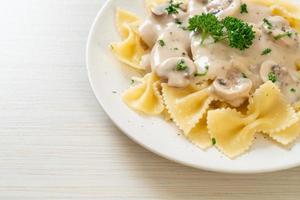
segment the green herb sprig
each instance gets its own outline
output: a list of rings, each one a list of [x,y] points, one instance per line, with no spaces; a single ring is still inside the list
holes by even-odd
[[[291,38],[292,36],[292,32],[285,32],[287,33],[280,34],[275,36],[274,39],[277,40],[278,40],[284,37],[288,37]]]
[[[248,9],[247,4],[246,5],[245,3],[241,5],[240,8],[240,12],[241,14],[246,13],[248,13]]]
[[[180,60],[176,65],[176,68],[174,68],[178,71],[185,71],[188,67],[184,60]]]
[[[262,55],[266,55],[271,53],[272,51],[272,49],[268,48],[266,48],[266,50],[265,48],[261,54]]]
[[[253,31],[253,27],[241,20],[234,17],[227,17],[223,20],[218,20],[216,16],[212,14],[208,13],[208,14],[203,13],[202,15],[197,15],[189,19],[189,25],[188,30],[193,31],[201,33],[201,44],[203,45],[204,41],[210,36],[214,39],[215,42],[226,40],[230,47],[239,49],[244,50],[248,48],[252,45],[255,38],[255,32]]]
[[[189,24],[188,28],[190,31],[201,32],[202,36],[201,44],[205,43],[204,42],[207,38],[210,35],[215,41],[216,42],[220,40],[224,37],[224,33],[223,28],[224,30],[224,25],[221,23],[220,22],[215,15],[211,14],[203,14],[201,15],[197,15],[189,19]]]
[[[178,10],[183,3],[182,2],[176,3],[174,3],[174,0],[170,0],[169,2],[169,6],[165,9],[169,15],[172,14],[177,14],[179,13]]]
[[[278,79],[277,75],[273,72],[270,72],[268,75],[268,80],[272,81],[274,84]]]

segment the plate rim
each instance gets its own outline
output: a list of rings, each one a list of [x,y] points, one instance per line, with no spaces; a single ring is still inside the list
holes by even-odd
[[[91,75],[89,55],[90,55],[90,45],[91,47],[93,33],[96,27],[97,23],[101,18],[104,13],[105,9],[109,7],[115,0],[106,0],[98,12],[92,23],[90,27],[86,44],[85,49],[85,63],[87,71],[88,79],[94,95],[98,102],[100,106],[101,106],[105,113],[118,129],[129,138],[137,144],[151,152],[155,154],[172,162],[175,162],[185,166],[191,167],[195,169],[198,169],[213,172],[233,174],[252,174],[267,173],[285,170],[299,166],[300,166],[300,160],[294,163],[283,165],[268,168],[256,169],[225,169],[221,167],[215,166],[216,167],[211,167],[199,164],[190,163],[182,160],[173,155],[169,155],[158,150],[132,136],[131,134],[127,133],[127,130],[117,123],[111,113],[107,109],[104,105],[101,99],[97,95],[95,86]]]

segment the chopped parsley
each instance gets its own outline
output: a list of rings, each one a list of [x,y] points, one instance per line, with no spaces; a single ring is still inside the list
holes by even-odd
[[[268,48],[264,49],[266,50],[262,50],[264,51],[260,54],[262,55],[266,55],[272,52],[272,49]]]
[[[272,23],[268,20],[265,18],[264,17],[263,21],[267,26],[268,29],[272,29],[273,27]]]
[[[179,25],[183,24],[182,23],[179,19],[175,19],[175,23]]]
[[[242,73],[242,77],[244,78],[248,78],[246,74],[244,73]]]
[[[226,17],[223,21],[224,25],[227,30],[227,39],[229,43],[229,47],[236,48],[242,51],[248,48],[253,44],[253,40],[255,39],[255,31],[253,31],[253,26],[252,26],[241,20],[234,17]]]
[[[241,14],[246,13],[248,13],[248,9],[247,4],[246,5],[245,3],[241,5],[240,8],[240,12]]]
[[[295,88],[291,88],[290,91],[292,92],[296,92],[296,89]]]
[[[178,48],[176,47],[174,48],[172,49],[174,50],[178,50]]]
[[[201,15],[197,15],[189,19],[189,24],[188,29],[191,31],[200,32],[202,37],[201,38],[201,44],[205,43],[203,42],[209,37],[207,36],[211,36],[215,41],[216,42],[222,39],[224,35],[223,28],[224,30],[224,25],[218,20],[216,16],[210,13],[206,14],[204,13]]]
[[[135,82],[135,80],[131,79],[131,84],[134,84]]]
[[[162,47],[166,46],[165,45],[165,44],[164,40],[160,40],[162,39],[158,40],[159,45]]]
[[[212,145],[216,145],[216,139],[214,138],[212,138]]]
[[[224,40],[228,42],[230,47],[239,49],[244,50],[248,48],[252,45],[255,38],[255,33],[252,26],[241,20],[237,18],[233,17],[227,17],[223,20],[220,21],[216,16],[210,13],[206,14],[204,13],[201,15],[197,15],[189,19],[189,25],[188,29],[191,31],[200,32],[202,37],[201,44],[203,44],[206,39],[210,36],[214,39],[215,42],[222,41]]]
[[[180,5],[183,4],[182,2],[178,3],[174,3],[174,0],[169,0],[169,5],[166,9],[167,13],[170,14],[176,14],[180,13],[178,11],[179,8],[180,10]]]
[[[274,39],[277,40],[282,39],[280,38],[286,37],[286,36],[291,38],[292,36],[292,32],[288,32],[274,36]]]
[[[205,69],[206,71],[202,73],[196,73],[194,74],[195,78],[197,76],[206,76],[208,72],[209,68],[208,64],[207,66],[206,64]]]
[[[268,79],[274,83],[278,80],[278,79],[277,75],[273,72],[270,72],[268,75]]]
[[[178,71],[185,71],[188,67],[184,60],[180,60],[176,65],[176,68],[174,68]]]

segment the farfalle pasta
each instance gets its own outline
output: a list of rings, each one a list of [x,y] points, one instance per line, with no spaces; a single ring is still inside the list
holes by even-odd
[[[209,105],[214,98],[210,96],[209,92],[209,88],[204,88],[199,90],[197,87],[193,86],[188,87],[183,90],[179,88],[170,87],[166,84],[162,84],[162,91],[165,104],[168,111],[171,117],[178,127],[185,133],[190,133],[191,129],[195,127],[197,123],[203,116],[206,112],[209,107]]]
[[[164,109],[163,100],[162,102],[162,97],[159,91],[160,85],[160,81],[157,76],[153,73],[148,73],[142,80],[142,82],[124,92],[123,97],[124,102],[130,107],[138,111],[151,115],[156,115],[162,113]]]
[[[213,0],[209,1],[189,0],[145,0],[147,17],[143,20],[130,12],[117,8],[116,23],[117,29],[121,37],[121,42],[113,43],[111,47],[112,51],[120,61],[138,70],[145,75],[135,81],[133,85],[122,94],[123,101],[131,108],[144,115],[160,115],[167,121],[173,121],[190,142],[202,149],[207,149],[215,145],[225,156],[233,159],[249,150],[255,141],[255,134],[264,134],[276,143],[286,146],[294,142],[300,136],[300,76],[299,72],[300,52],[300,7],[285,0]]]
[[[137,29],[139,24],[140,24],[140,19],[133,14],[129,12],[119,9],[117,11],[116,19],[116,23],[119,33],[123,40],[120,42],[111,44],[111,47],[112,51],[120,61],[134,68],[139,69],[144,69],[140,64],[142,56],[146,54],[147,52],[147,48],[143,44],[139,34],[138,33]]]
[[[235,157],[247,150],[253,142],[254,134],[258,132],[262,132],[269,133],[272,137],[298,121],[298,118],[295,112],[292,108],[286,101],[284,97],[273,83],[267,82],[256,91],[250,101],[247,114],[244,115],[237,111],[229,108],[225,109],[219,109],[208,112],[208,128],[210,135],[218,141],[216,145],[223,153],[230,157]],[[268,101],[270,97],[273,101]]]

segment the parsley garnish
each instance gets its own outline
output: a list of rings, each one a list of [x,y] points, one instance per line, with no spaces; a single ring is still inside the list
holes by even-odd
[[[241,5],[240,8],[240,12],[241,14],[246,13],[248,13],[247,3],[246,5],[245,3]]]
[[[164,40],[158,40],[159,45],[162,47],[166,46],[165,45],[165,44]]]
[[[276,74],[274,72],[270,72],[268,75],[268,79],[274,83],[276,82],[278,78]]]
[[[234,17],[226,17],[223,21],[219,21],[216,16],[210,13],[206,14],[204,13],[201,15],[197,15],[189,19],[189,25],[188,29],[191,31],[200,32],[202,35],[202,39],[201,44],[210,36],[217,42],[222,40],[226,40],[232,48],[236,48],[242,50],[249,48],[253,43],[255,37],[255,33],[250,25],[243,21]]]
[[[267,48],[260,54],[262,55],[266,55],[272,52],[273,51],[269,48]]]
[[[219,21],[215,15],[209,13],[207,14],[203,13],[202,15],[197,15],[189,19],[189,24],[188,28],[190,31],[201,32],[202,39],[201,42],[202,45],[209,35],[217,42],[217,41],[221,40],[224,35],[223,28],[224,30],[224,25]]]
[[[214,138],[212,138],[212,145],[215,145],[216,143],[216,139]]]
[[[180,4],[181,6],[182,2],[178,3],[174,3],[174,0],[170,0],[169,3],[169,5],[166,9],[166,10],[168,14],[176,14],[180,13],[178,11],[179,8],[180,10]]]
[[[292,92],[296,92],[296,89],[295,88],[291,88],[290,91]]]
[[[232,48],[236,48],[240,50],[244,50],[248,48],[253,44],[253,40],[255,39],[255,33],[252,28],[254,28],[252,26],[241,20],[234,17],[226,17],[223,21],[223,23],[227,30],[227,35],[229,43],[229,44]]]
[[[183,24],[182,23],[179,19],[175,19],[175,23],[179,25]]]
[[[131,79],[131,84],[134,84],[135,82],[135,80]]]
[[[206,71],[202,73],[196,73],[194,74],[195,78],[197,76],[206,76],[208,72],[209,68],[208,64],[207,66],[206,64],[205,69]]]
[[[187,69],[188,67],[184,60],[180,60],[176,65],[176,68],[174,68],[178,71],[183,71]]]
[[[263,21],[266,25],[267,24],[268,29],[272,29],[273,27],[273,26],[270,21],[265,18],[264,17]]]
[[[292,36],[292,32],[288,32],[274,36],[274,39],[277,40],[281,39],[282,38],[287,36],[291,38]]]

